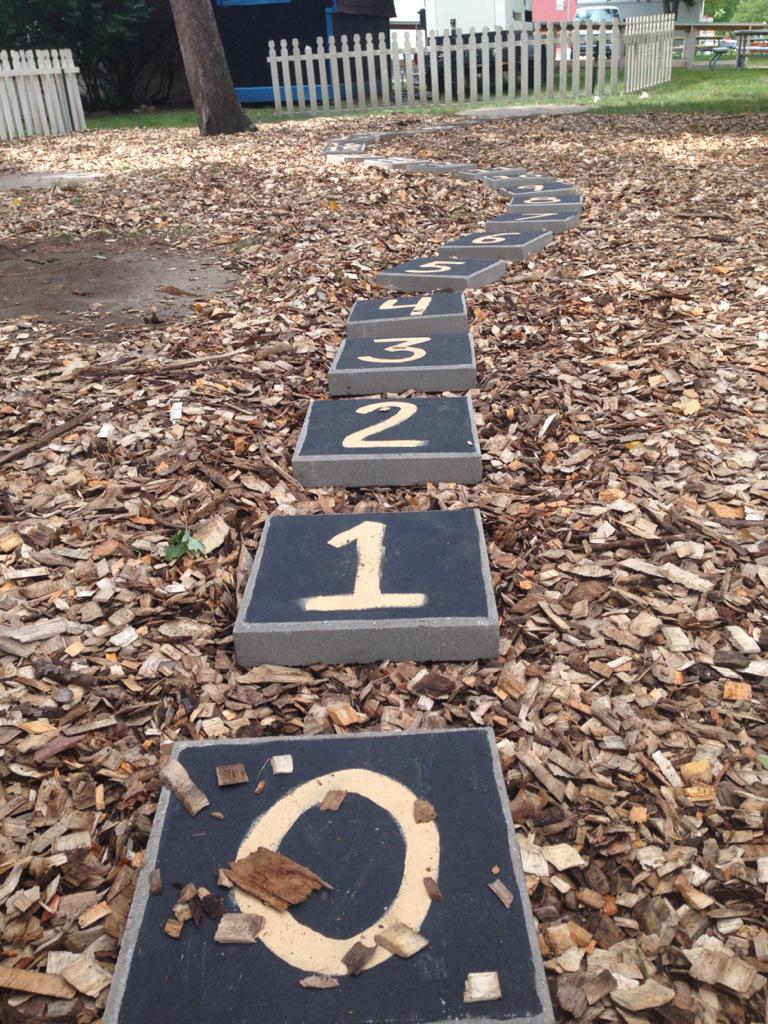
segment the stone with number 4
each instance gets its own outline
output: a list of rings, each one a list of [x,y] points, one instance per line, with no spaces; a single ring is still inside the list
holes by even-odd
[[[466,235],[442,245],[440,255],[469,257],[481,252],[486,256],[512,262],[526,260],[534,253],[542,249],[552,241],[553,236],[551,231],[534,231],[515,234],[479,232]]]
[[[306,486],[398,486],[440,481],[476,484],[482,477],[481,453],[470,400],[466,397],[429,397],[404,400],[337,399],[311,402],[299,439],[293,461],[293,470],[298,480]]]
[[[507,270],[504,261],[476,259],[459,259],[451,257],[428,257],[408,262],[380,272],[376,279],[378,284],[401,291],[425,291],[436,288],[457,291],[478,288],[499,280]]]
[[[418,330],[414,336],[395,338],[347,338],[340,346],[330,368],[328,377],[329,391],[332,396],[364,395],[411,390],[427,392],[464,391],[476,385],[476,370],[472,337],[470,333],[441,335],[419,335]]]
[[[236,658],[243,667],[260,664],[298,665],[372,662],[377,660],[464,661],[498,656],[499,626],[481,520],[477,510],[448,511],[283,516],[271,515],[265,526],[234,628]]]
[[[355,302],[347,322],[347,337],[352,338],[371,338],[380,339],[416,335],[464,333],[468,331],[468,315],[464,295],[448,293],[437,293],[413,296],[402,296],[371,300],[361,299]]]

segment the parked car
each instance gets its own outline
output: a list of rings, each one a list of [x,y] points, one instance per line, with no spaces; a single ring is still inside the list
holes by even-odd
[[[593,34],[593,51],[596,57],[598,51],[599,41],[597,33],[601,22],[606,23],[606,31],[610,33],[614,25],[621,23],[622,19],[618,6],[585,6],[580,8],[578,6],[574,18],[574,22],[592,22],[596,28]],[[585,57],[587,48],[587,28],[581,28],[579,32],[580,40],[580,55]],[[609,33],[606,39],[606,57],[610,59],[612,50],[612,41]]]

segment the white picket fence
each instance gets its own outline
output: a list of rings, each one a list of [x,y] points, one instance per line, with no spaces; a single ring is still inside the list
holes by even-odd
[[[0,139],[10,139],[41,135],[58,135],[85,129],[85,121],[78,81],[78,69],[74,63],[71,49],[57,50],[15,51],[0,51]]]
[[[637,90],[670,78],[674,18],[670,16],[628,19],[625,23],[515,23],[506,28],[416,34],[414,41],[406,31],[401,42],[382,33],[376,44],[371,34],[340,40],[318,38],[316,48],[300,48],[298,41],[270,43],[268,57],[276,112],[283,115],[430,106],[448,102],[470,103],[585,100],[623,92],[624,42],[628,32],[632,48],[627,58]],[[644,24],[635,31],[635,22]]]
[[[628,19],[624,33],[625,63],[624,92],[629,93],[640,91],[670,80],[672,69],[675,32],[675,19],[673,13]]]

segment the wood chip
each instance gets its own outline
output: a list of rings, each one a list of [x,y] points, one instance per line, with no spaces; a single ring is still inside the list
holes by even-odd
[[[195,816],[202,810],[209,805],[209,801],[205,794],[193,783],[185,768],[176,760],[169,760],[160,773],[161,782],[172,792],[191,816]]]
[[[294,770],[293,759],[292,755],[275,755],[270,760],[271,768],[274,775],[292,774]]]
[[[339,809],[344,800],[347,795],[346,791],[340,790],[329,790],[326,794],[319,808],[322,811],[335,811]]]
[[[225,873],[235,885],[273,907],[281,911],[303,902],[316,890],[333,888],[313,872],[284,855],[259,847],[256,851],[237,861],[231,863]]]
[[[220,919],[214,937],[214,941],[221,944],[244,944],[255,943],[259,934],[266,920],[260,915],[239,913],[224,913]]]
[[[326,975],[310,975],[300,979],[299,983],[303,988],[312,989],[326,989],[335,988],[339,986],[338,978]]]
[[[416,798],[414,805],[414,820],[417,824],[429,822],[436,820],[437,814],[435,807],[428,801],[421,798]]]
[[[234,785],[246,784],[250,781],[245,767],[242,763],[227,765],[217,765],[216,770],[217,782],[220,787],[226,787]]]
[[[54,974],[45,974],[37,971],[25,970],[4,966],[0,966],[0,989],[2,988],[60,999],[72,999],[76,994],[76,989],[63,978]]]
[[[614,1003],[623,1009],[635,1013],[662,1006],[670,1002],[675,996],[674,989],[665,986],[653,979],[649,979],[642,984],[635,988],[623,989],[615,989],[611,994]]]
[[[430,876],[428,876],[423,879],[425,888],[431,900],[435,902],[443,901],[443,895],[436,881]]]
[[[362,942],[357,942],[341,958],[351,976],[358,976],[376,952],[376,946],[366,947]]]
[[[112,976],[97,963],[92,953],[86,952],[77,958],[62,970],[61,974],[64,979],[82,994],[94,998],[111,984]]]
[[[498,1000],[502,997],[500,982],[498,972],[476,972],[468,974],[465,983],[463,1001],[467,1003],[471,1003]]]
[[[179,939],[181,935],[184,924],[185,923],[174,918],[166,919],[164,926],[164,933],[174,939]]]
[[[489,887],[507,909],[512,906],[514,899],[514,895],[505,884],[502,880],[497,878],[493,882],[489,883]]]
[[[377,945],[402,958],[409,958],[430,944],[429,940],[408,926],[397,922],[376,934],[375,941]]]

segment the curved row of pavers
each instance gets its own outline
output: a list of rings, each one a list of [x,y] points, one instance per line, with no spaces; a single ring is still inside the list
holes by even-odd
[[[520,262],[552,242],[554,235],[578,224],[582,198],[570,184],[517,167],[479,169],[476,165],[375,156],[366,147],[381,139],[465,128],[478,121],[464,121],[430,128],[351,135],[331,141],[323,150],[329,161],[359,160],[371,165],[406,172],[455,175],[480,182],[509,197],[508,211],[479,230],[444,244],[437,253],[381,271],[376,282],[403,295],[356,301],[348,319],[346,335],[329,370],[330,400],[311,401],[292,462],[297,479],[307,486],[399,486],[442,480],[475,485],[482,477],[482,458],[470,397],[446,396],[442,392],[460,392],[476,385],[475,359],[464,290],[491,284],[505,276],[508,262]],[[244,666],[268,663],[288,665],[355,663],[384,660],[467,661],[499,655],[499,621],[479,511],[463,510],[270,517],[265,526],[234,629],[237,660]],[[347,398],[414,391],[433,394],[405,399]]]

